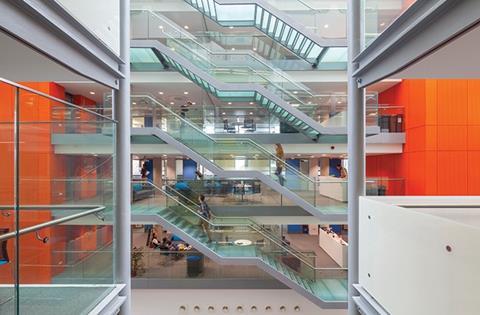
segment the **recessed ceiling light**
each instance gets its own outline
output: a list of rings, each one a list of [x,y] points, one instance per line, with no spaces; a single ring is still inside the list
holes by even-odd
[[[222,111],[222,115],[225,115],[227,113],[223,112]]]
[[[90,91],[89,94],[94,95],[95,95],[95,92],[94,91]]]
[[[196,102],[192,102],[192,105],[196,105]]]
[[[298,105],[300,104],[291,104],[291,106],[296,107],[300,106]]]
[[[138,104],[136,102],[132,102],[133,106],[134,105]]]
[[[250,115],[253,115],[253,112],[249,112]]]
[[[161,155],[164,157],[167,157],[167,155],[165,154]]]
[[[229,29],[233,29],[235,27],[233,26],[229,26]]]
[[[298,94],[298,91],[293,91],[294,94]]]
[[[189,29],[189,27],[190,26],[186,25],[185,24],[184,29]]]
[[[173,51],[175,51],[175,48],[173,47],[170,49]]]
[[[253,50],[254,51],[256,51],[258,49],[254,47]]]
[[[229,102],[226,104],[231,105],[232,105],[232,102]]]
[[[174,105],[175,103],[174,102],[170,102],[170,105]]]
[[[163,29],[164,28],[163,25],[159,25],[158,27],[159,29]]]
[[[329,28],[329,24],[325,24],[324,27],[325,28]]]
[[[230,49],[233,51],[235,51],[235,48],[233,47]]]
[[[188,91],[184,91],[183,93],[184,95],[188,95],[190,93]]]
[[[165,93],[163,92],[158,92],[158,94],[163,95]]]
[[[337,101],[337,104],[341,104],[342,102],[341,101]]]

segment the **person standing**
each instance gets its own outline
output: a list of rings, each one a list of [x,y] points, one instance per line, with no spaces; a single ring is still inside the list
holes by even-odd
[[[277,143],[276,146],[276,158],[277,156],[276,164],[276,168],[275,175],[277,175],[280,185],[284,186],[285,181],[285,177],[282,174],[284,163],[284,151],[282,145],[279,143]]]
[[[341,178],[345,178],[343,179],[347,178],[348,174],[346,169],[339,163],[338,165],[337,163],[337,167],[336,167],[339,173],[338,177]]]
[[[202,194],[198,196],[199,206],[199,213],[202,218],[199,225],[200,225],[207,236],[208,237],[208,241],[209,243],[212,241],[210,231],[210,226],[209,222],[211,218],[211,212],[209,207],[205,200],[205,196]]]

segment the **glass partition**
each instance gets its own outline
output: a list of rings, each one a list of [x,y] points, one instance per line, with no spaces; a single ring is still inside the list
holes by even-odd
[[[77,306],[90,310],[114,285],[112,269],[112,225],[105,226],[106,213],[113,211],[113,146],[115,134],[115,122],[96,113],[49,95],[62,95],[54,83],[27,83],[28,87],[0,78],[0,99],[4,105],[0,115],[0,154],[3,159],[0,183],[0,237],[1,241],[0,276],[5,284],[0,299],[0,314],[5,309],[16,314],[42,313],[47,314],[65,314],[65,307],[72,305],[74,296],[83,295]],[[86,258],[92,255],[107,266],[101,277],[97,275],[99,265],[87,262]],[[41,305],[42,309],[35,309],[39,298],[52,301]],[[91,287],[95,294],[82,294]],[[96,142],[103,145],[94,149]],[[54,303],[57,299],[65,302]],[[60,281],[60,275],[66,276]]]

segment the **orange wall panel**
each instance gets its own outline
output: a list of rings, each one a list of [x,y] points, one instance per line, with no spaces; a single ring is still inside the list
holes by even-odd
[[[468,80],[468,105],[467,109],[468,115],[468,125],[480,125],[480,80]]]
[[[469,151],[467,156],[468,162],[466,163],[468,170],[467,179],[468,191],[468,195],[480,195],[480,162],[479,164],[480,158],[480,151]]]
[[[453,126],[448,126],[439,125],[438,128],[438,151],[452,150],[463,151],[467,150],[467,125]]]
[[[456,151],[440,151],[438,154],[438,164],[442,170],[438,174],[438,195],[468,195],[467,182],[467,152],[463,151],[458,152]]]
[[[407,195],[476,195],[480,194],[480,123],[480,80],[455,80],[443,79],[439,80],[429,79],[427,80],[405,80],[383,92],[378,96],[381,104],[391,104],[405,107],[405,123],[406,143],[402,154],[386,157],[367,157],[367,176],[375,176],[381,174],[388,177],[405,177]],[[403,166],[395,170],[390,166],[394,164]]]

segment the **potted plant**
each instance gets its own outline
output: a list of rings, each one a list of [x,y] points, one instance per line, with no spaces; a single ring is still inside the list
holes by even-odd
[[[134,277],[138,276],[144,273],[145,272],[143,260],[144,255],[143,251],[143,247],[134,247],[132,251],[131,258],[131,276]]]

